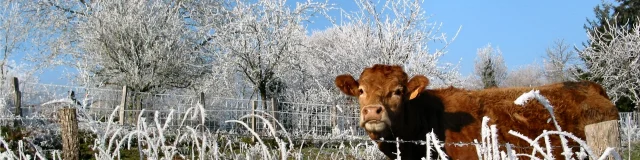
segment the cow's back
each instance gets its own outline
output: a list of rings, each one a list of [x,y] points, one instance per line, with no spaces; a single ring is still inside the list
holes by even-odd
[[[537,100],[531,100],[521,107],[513,102],[522,94],[533,90],[537,90],[550,101],[556,118],[563,131],[570,132],[584,140],[584,127],[589,124],[610,120],[618,119],[618,112],[607,96],[602,87],[592,82],[566,82],[536,87],[497,88],[474,91],[464,91],[460,90],[456,92],[442,90],[441,97],[445,107],[445,116],[442,121],[447,124],[446,143],[465,142],[469,143],[476,139],[480,140],[480,122],[484,116],[488,116],[490,120],[489,124],[497,124],[499,140],[501,144],[509,143],[517,147],[513,148],[525,147],[516,150],[520,153],[531,153],[528,143],[508,133],[511,129],[531,138],[535,138],[545,130],[557,130],[550,118],[550,113]],[[451,146],[446,148],[453,159],[464,159],[477,156],[473,146],[465,147]],[[462,124],[457,124],[449,122],[459,117],[455,113],[468,113],[473,117],[473,121]],[[552,136],[552,145],[560,146],[558,136]],[[563,148],[555,148],[556,153],[560,153]],[[569,145],[578,145],[574,142]],[[559,158],[559,154],[554,154]],[[468,154],[470,150],[472,154]]]

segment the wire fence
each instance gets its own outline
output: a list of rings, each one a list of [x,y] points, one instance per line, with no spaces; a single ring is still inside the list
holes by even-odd
[[[226,120],[241,120],[260,135],[268,135],[268,129],[265,123],[281,123],[283,127],[277,130],[285,130],[291,133],[292,138],[301,139],[309,137],[330,139],[336,135],[342,135],[352,137],[362,137],[366,140],[366,134],[362,128],[358,126],[359,115],[357,106],[353,104],[346,105],[334,102],[330,104],[298,103],[229,98],[194,95],[155,94],[135,92],[126,93],[127,100],[125,105],[124,114],[126,124],[131,126],[135,124],[139,117],[145,118],[148,122],[156,117],[162,124],[167,123],[170,127],[193,126],[205,127],[209,130],[224,133],[248,135],[247,129],[238,123],[227,123]],[[21,120],[23,124],[38,124],[55,122],[57,118],[56,111],[61,107],[68,106],[72,103],[82,109],[88,120],[107,122],[117,106],[122,105],[122,90],[45,84],[23,83],[20,87],[22,91],[22,97]],[[623,143],[640,141],[640,128],[640,117],[638,113],[626,112],[620,112],[621,139]],[[10,124],[16,119],[12,102],[5,97],[7,106],[1,111],[0,124]],[[263,115],[270,114],[275,120],[268,118],[266,122],[258,118],[241,118],[249,114]],[[202,119],[193,119],[192,117],[199,109],[201,101],[205,101],[202,108],[206,116]],[[120,117],[116,114],[115,121],[119,121]]]
[[[140,92],[127,92],[124,111],[124,122],[128,125],[135,125],[138,118],[153,119],[158,112],[158,121],[164,124],[166,122],[170,127],[191,126],[203,126],[212,131],[218,131],[230,133],[246,133],[247,129],[239,124],[224,122],[228,120],[237,120],[246,115],[255,114],[265,116],[267,114],[272,115],[275,119],[270,119],[266,122],[258,118],[242,118],[243,122],[248,124],[256,132],[266,134],[268,129],[265,123],[280,123],[285,128],[277,128],[296,132],[292,135],[311,135],[348,134],[352,136],[364,136],[366,132],[358,126],[358,107],[354,105],[321,104],[268,101],[217,97],[201,95],[152,94]],[[122,105],[123,99],[122,90],[32,83],[23,83],[19,85],[22,93],[21,113],[24,123],[29,123],[35,118],[47,119],[53,121],[58,118],[56,114],[58,109],[71,105],[81,108],[88,120],[105,122],[118,106]],[[10,123],[9,117],[15,115],[14,102],[5,96],[7,106],[2,110],[4,119],[0,118],[1,123]],[[199,111],[201,106],[206,115],[204,119],[193,119],[194,112]],[[114,120],[119,121],[121,117],[116,113]]]
[[[620,138],[622,146],[628,147],[632,147],[628,145],[634,145],[630,143],[638,143],[640,140],[640,114],[637,112],[621,112],[619,113],[620,117],[619,121],[620,131],[619,129],[620,134]]]

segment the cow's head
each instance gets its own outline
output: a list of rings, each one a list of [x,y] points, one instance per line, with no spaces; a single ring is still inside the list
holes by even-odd
[[[344,93],[350,96],[358,97],[360,106],[360,126],[364,128],[372,139],[378,139],[393,134],[392,126],[396,125],[401,126],[404,122],[403,118],[405,107],[408,101],[418,96],[419,93],[422,92],[429,82],[425,76],[419,75],[415,76],[409,80],[407,75],[400,66],[374,65],[373,67],[367,68],[362,72],[358,81],[348,74],[337,76],[335,82],[336,86]]]

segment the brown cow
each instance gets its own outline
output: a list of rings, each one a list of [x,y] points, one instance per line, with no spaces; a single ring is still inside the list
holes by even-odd
[[[348,95],[358,97],[360,108],[360,126],[364,128],[371,139],[376,140],[383,138],[387,140],[394,140],[398,138],[405,141],[424,140],[427,133],[433,131],[439,139],[445,142],[444,150],[451,159],[478,159],[475,146],[471,145],[463,146],[451,145],[458,142],[471,143],[475,139],[481,141],[481,124],[482,117],[486,116],[490,118],[489,124],[497,124],[500,145],[508,142],[517,148],[522,147],[528,148],[530,144],[508,133],[510,129],[533,139],[545,130],[557,130],[552,123],[548,123],[551,114],[539,103],[533,100],[521,107],[513,103],[523,93],[536,89],[551,102],[554,107],[554,112],[558,122],[564,131],[570,132],[580,138],[585,139],[584,129],[585,125],[608,120],[618,120],[618,111],[609,99],[601,86],[592,82],[566,82],[536,87],[496,88],[473,91],[451,87],[439,89],[425,89],[430,82],[425,76],[417,75],[409,80],[407,75],[400,66],[376,65],[364,70],[357,81],[350,75],[341,75],[336,77],[335,84],[344,93]],[[402,159],[418,159],[425,156],[425,146],[412,143],[400,143],[400,150]],[[395,159],[396,143],[378,142],[379,148],[389,158]],[[552,136],[552,143],[555,147],[560,145],[558,136]],[[554,157],[563,158],[560,154],[562,148],[555,148]],[[531,153],[531,149],[517,149],[517,153]]]

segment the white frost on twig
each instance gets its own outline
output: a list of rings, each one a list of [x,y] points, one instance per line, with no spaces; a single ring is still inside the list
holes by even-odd
[[[523,94],[514,101],[515,104],[517,105],[524,106],[530,99],[534,99],[534,98],[540,102],[553,116],[553,106],[552,106],[547,98],[541,95],[539,90],[532,90],[528,92]]]

